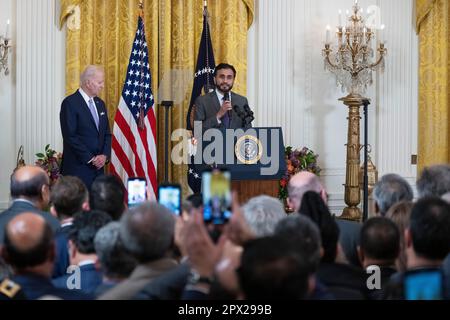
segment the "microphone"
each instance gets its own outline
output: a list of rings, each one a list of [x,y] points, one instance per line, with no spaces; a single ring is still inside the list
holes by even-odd
[[[226,101],[230,101],[230,94],[229,92],[225,92],[224,95],[223,100]],[[232,110],[228,110],[227,113],[230,120],[231,123],[232,114]]]

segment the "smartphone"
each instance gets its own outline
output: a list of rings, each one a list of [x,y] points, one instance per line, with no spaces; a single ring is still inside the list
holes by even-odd
[[[127,182],[128,200],[128,207],[131,208],[137,206],[142,203],[146,201],[147,195],[146,189],[147,185],[146,178],[134,177],[133,178],[129,178]]]
[[[405,300],[441,300],[444,298],[443,295],[444,288],[443,279],[443,275],[442,270],[436,269],[434,270],[425,270],[407,271],[404,276],[404,292]]]
[[[167,208],[175,214],[179,216],[182,210],[181,203],[181,197],[182,195],[181,186],[177,184],[163,184],[158,186],[158,202]]]
[[[229,171],[221,169],[223,170],[207,170],[202,173],[202,188],[204,220],[205,222],[212,223],[217,225],[224,224],[230,219],[232,214],[231,207],[231,175]]]

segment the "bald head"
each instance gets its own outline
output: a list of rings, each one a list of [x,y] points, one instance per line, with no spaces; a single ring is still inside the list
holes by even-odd
[[[11,197],[14,199],[20,198],[24,198],[33,201],[41,200],[42,198],[43,187],[47,186],[48,188],[49,182],[49,178],[46,172],[42,168],[35,166],[25,166],[17,170],[11,175],[10,186]]]
[[[46,222],[44,218],[37,214],[33,213],[24,213],[15,217],[7,224],[6,229],[6,234],[11,244],[15,246],[18,250],[23,251],[29,250],[29,249],[34,247],[41,240],[44,233],[45,229]]]
[[[6,224],[5,235],[5,259],[14,267],[19,269],[38,266],[46,261],[49,256],[48,254],[53,244],[53,234],[51,229],[43,217],[35,213],[21,213],[12,219]]]
[[[313,191],[319,193],[322,197],[325,202],[327,201],[326,197],[326,193],[317,175],[306,171],[302,171],[293,176],[290,180],[288,186],[289,204],[294,211],[298,211],[301,205],[303,194],[309,191]]]

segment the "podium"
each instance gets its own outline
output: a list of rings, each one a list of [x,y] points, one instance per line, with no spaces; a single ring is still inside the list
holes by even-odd
[[[203,139],[201,143],[201,147],[202,153],[195,155],[196,171],[200,173],[207,169],[215,168],[218,169],[226,169],[230,171],[232,183],[232,189],[237,191],[240,203],[244,203],[251,198],[260,195],[268,195],[274,197],[278,197],[279,181],[286,171],[285,152],[285,148],[283,138],[282,128],[278,127],[260,127],[245,130],[241,129],[210,129],[203,133]]]

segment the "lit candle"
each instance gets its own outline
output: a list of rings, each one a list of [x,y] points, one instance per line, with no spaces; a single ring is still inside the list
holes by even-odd
[[[383,23],[380,28],[379,35],[379,39],[380,43],[384,44],[385,43],[384,34],[385,25]]]
[[[342,27],[342,11],[340,10],[338,11],[339,15],[339,25],[337,26]]]
[[[7,20],[6,28],[5,37],[7,39],[9,38],[9,34],[10,20]]]
[[[326,30],[326,44],[330,44],[331,34],[331,29],[329,25],[327,25]]]

